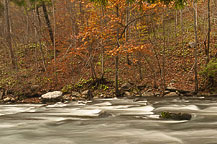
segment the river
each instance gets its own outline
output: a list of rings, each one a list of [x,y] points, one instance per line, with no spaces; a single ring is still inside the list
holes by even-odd
[[[0,105],[0,143],[3,144],[217,144],[217,97],[210,97],[206,98],[202,97],[196,97],[176,98],[178,97],[161,98],[147,97],[149,98],[133,99],[99,99],[92,101],[84,101],[68,103],[69,104],[57,103],[52,105],[34,104],[24,104]],[[192,120],[163,120],[159,118],[159,114],[163,111],[192,113]]]

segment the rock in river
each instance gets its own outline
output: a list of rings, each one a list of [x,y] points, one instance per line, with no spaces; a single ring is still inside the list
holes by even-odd
[[[62,100],[62,94],[64,94],[60,91],[52,91],[54,92],[49,92],[41,96],[42,100],[42,101],[46,103],[47,102],[57,102]]]
[[[191,120],[192,116],[191,114],[185,113],[179,113],[165,112],[161,112],[160,116],[162,119],[166,119],[179,120]]]

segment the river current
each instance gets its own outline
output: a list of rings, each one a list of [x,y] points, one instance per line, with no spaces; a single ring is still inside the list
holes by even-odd
[[[24,104],[0,105],[0,143],[3,144],[217,144],[217,97],[210,97],[206,98],[202,97],[193,97],[179,98],[175,97],[163,98],[146,97],[148,98],[124,99],[99,99],[92,101],[83,101],[68,103],[69,104],[57,103],[52,105],[34,104]],[[162,111],[175,112],[180,112],[192,114],[192,120],[163,120],[158,116]]]

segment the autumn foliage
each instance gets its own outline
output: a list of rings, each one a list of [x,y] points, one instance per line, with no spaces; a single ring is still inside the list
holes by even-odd
[[[10,6],[14,8],[11,11],[11,21],[17,24],[12,26],[12,38],[14,43],[13,45],[18,63],[18,73],[23,74],[23,68],[27,71],[28,75],[34,79],[29,83],[35,83],[39,82],[46,92],[52,89],[60,89],[66,85],[71,84],[75,84],[84,79],[96,79],[105,78],[112,82],[115,81],[115,71],[118,71],[119,77],[119,83],[129,81],[138,84],[144,84],[164,90],[164,85],[169,84],[171,80],[179,81],[177,87],[193,89],[193,78],[192,65],[193,61],[193,49],[188,47],[188,42],[194,40],[194,32],[191,26],[193,22],[192,13],[191,9],[184,11],[183,3],[179,1],[165,1],[121,0],[56,0],[52,1],[48,0],[26,0],[24,5],[18,6],[11,2]],[[49,28],[42,6],[43,2],[46,6],[48,15],[50,22],[51,29],[54,35],[55,44],[51,41]],[[204,26],[207,24],[199,21],[199,41],[203,41],[206,38]],[[199,68],[204,65],[204,60],[202,51],[200,52]],[[192,7],[191,3],[186,1],[185,5],[188,9]],[[19,22],[18,19],[26,20],[26,26]],[[182,24],[181,15],[182,8],[183,12],[184,22]],[[217,39],[211,39],[212,47]],[[199,2],[199,6],[203,8],[203,2]],[[118,68],[115,59],[118,55]],[[203,48],[203,42],[201,42],[199,47]],[[201,8],[199,14],[203,13]],[[25,36],[21,37],[24,32]],[[215,53],[214,49],[211,54]],[[0,37],[4,37],[2,33]]]

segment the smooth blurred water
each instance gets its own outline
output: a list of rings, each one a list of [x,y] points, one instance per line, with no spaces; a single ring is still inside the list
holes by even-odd
[[[159,98],[149,97],[136,100],[132,99],[102,99],[86,102],[74,102],[67,104],[59,103],[52,105],[30,104],[0,105],[0,143],[3,144],[217,144],[217,98],[213,97],[206,98],[200,97],[179,99],[175,97],[165,98]],[[180,112],[185,112],[194,115],[190,121],[160,120],[159,115],[161,111]]]

